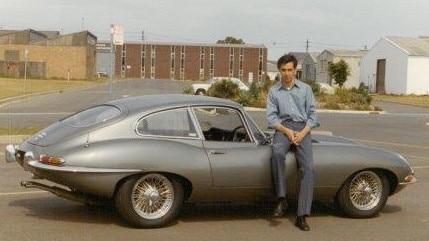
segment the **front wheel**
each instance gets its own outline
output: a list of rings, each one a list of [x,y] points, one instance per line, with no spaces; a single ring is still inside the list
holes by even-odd
[[[133,226],[139,228],[155,228],[164,226],[173,221],[178,215],[181,207],[183,203],[184,195],[183,187],[179,181],[174,178],[168,177],[161,174],[152,173],[141,176],[134,176],[126,180],[120,187],[116,195],[115,200],[116,207],[121,217],[122,217]]]
[[[336,198],[337,204],[342,211],[348,216],[354,218],[366,218],[374,216],[385,206],[388,198],[390,189],[389,182],[385,174],[380,172],[368,171],[369,170],[359,172],[350,177],[341,188]]]

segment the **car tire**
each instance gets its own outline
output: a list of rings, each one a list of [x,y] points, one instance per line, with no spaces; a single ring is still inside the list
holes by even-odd
[[[195,95],[206,95],[206,91],[203,89],[198,89],[195,93]]]
[[[369,170],[367,170],[356,173],[347,179],[337,195],[336,200],[337,205],[341,211],[343,211],[346,216],[354,218],[368,218],[377,215],[381,209],[385,206],[389,195],[390,189],[389,181],[386,175],[381,172],[377,172]]]
[[[176,219],[183,204],[184,196],[184,190],[182,185],[177,179],[156,173],[149,173],[151,174],[139,175],[128,178],[120,187],[116,195],[115,200],[116,207],[120,216],[126,220],[131,226],[139,228],[155,228],[164,226],[170,223]]]

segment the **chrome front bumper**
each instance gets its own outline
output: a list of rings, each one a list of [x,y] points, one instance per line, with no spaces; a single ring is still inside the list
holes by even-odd
[[[5,159],[7,163],[15,162],[17,161],[16,156],[18,147],[10,144],[11,145],[7,145],[5,149]]]

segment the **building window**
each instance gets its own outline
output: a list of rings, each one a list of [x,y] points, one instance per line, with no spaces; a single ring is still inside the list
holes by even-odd
[[[210,47],[210,67],[209,74],[210,78],[213,78],[214,76],[214,57],[215,59],[214,51],[214,47]]]
[[[235,77],[233,76],[234,72],[234,48],[232,47],[230,47],[229,56],[229,77]]]
[[[239,79],[243,80],[243,66],[244,54],[244,50],[245,49],[241,48],[239,50]]]
[[[180,68],[180,79],[183,80],[185,79],[185,56],[186,58],[185,53],[185,46],[181,46],[181,51]]]
[[[170,79],[174,80],[175,78],[175,63],[176,53],[175,55],[176,50],[176,46],[172,45],[171,47],[170,58]]]
[[[204,69],[205,59],[204,48],[202,45],[200,48],[200,63],[199,78],[200,80],[204,79]]]
[[[259,82],[262,81],[263,75],[264,57],[264,50],[265,49],[261,48],[259,50],[259,61],[258,76],[258,80]]]
[[[126,67],[126,45],[124,45],[126,44],[122,45],[121,58],[121,77],[123,78],[125,77]]]
[[[142,44],[141,49],[141,78],[145,78],[145,45]]]
[[[155,79],[155,75],[156,71],[155,67],[156,61],[156,47],[155,45],[151,45],[151,66],[150,77],[151,79]]]

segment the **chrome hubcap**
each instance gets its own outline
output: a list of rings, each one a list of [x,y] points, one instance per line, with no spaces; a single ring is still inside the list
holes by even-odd
[[[357,208],[361,210],[369,210],[377,206],[381,199],[382,193],[382,184],[381,180],[378,175],[373,172],[369,171],[365,171],[355,176],[351,183],[350,188],[350,199],[353,205]]]
[[[174,199],[174,192],[173,187],[170,181],[165,177],[161,175],[157,174],[150,174],[143,177],[137,181],[134,187],[132,195],[132,203],[135,211],[142,217],[148,219],[155,219],[159,218],[163,216],[169,211],[172,206]]]

